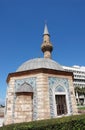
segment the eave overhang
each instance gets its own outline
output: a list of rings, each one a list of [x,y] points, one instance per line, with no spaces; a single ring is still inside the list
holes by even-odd
[[[49,69],[43,68],[38,68],[40,69],[29,70],[17,72],[9,73],[7,77],[7,81],[6,79],[7,83],[10,81],[10,78],[15,77],[28,75],[41,73],[52,74],[58,75],[62,75],[65,76],[63,75],[68,76],[72,76],[73,79],[73,72],[70,72],[58,70]]]

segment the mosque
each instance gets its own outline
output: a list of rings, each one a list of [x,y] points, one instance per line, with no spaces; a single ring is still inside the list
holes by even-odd
[[[27,122],[37,120],[41,120],[45,119],[56,118],[64,116],[74,115],[77,114],[77,109],[75,96],[74,92],[73,81],[73,73],[68,71],[64,70],[62,66],[58,63],[53,60],[52,59],[51,55],[53,48],[52,44],[50,41],[50,35],[48,31],[47,25],[45,25],[43,37],[43,42],[41,46],[41,49],[44,55],[44,58],[37,58],[29,60],[22,64],[16,71],[17,72],[10,73],[8,74],[7,81],[8,85],[6,97],[6,103],[4,125],[23,122]]]

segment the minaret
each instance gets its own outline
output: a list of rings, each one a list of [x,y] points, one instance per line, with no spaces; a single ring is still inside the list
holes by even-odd
[[[53,47],[50,41],[50,35],[48,31],[47,25],[45,24],[44,32],[43,37],[43,42],[41,46],[41,50],[42,50],[44,54],[44,58],[51,58],[51,53],[53,49]]]

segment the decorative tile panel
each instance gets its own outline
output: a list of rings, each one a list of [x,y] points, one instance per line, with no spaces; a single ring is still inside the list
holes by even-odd
[[[36,120],[37,118],[37,97],[36,84],[36,77],[33,77],[29,78],[19,79],[15,80],[15,89],[14,87],[15,91],[14,89],[15,94],[14,95],[13,107],[13,111],[12,114],[13,112],[12,117],[14,119],[15,108],[16,96],[16,92],[18,89],[19,87],[20,89],[20,85],[21,86],[25,83],[26,85],[26,83],[30,85],[31,85],[31,86],[33,89],[33,120]]]
[[[28,83],[29,84],[34,88],[36,87],[36,78],[34,77],[30,78],[19,79],[15,80],[15,90],[24,83]]]
[[[49,94],[50,106],[50,114],[53,119],[54,116],[55,118],[54,107],[53,94],[53,89],[52,91],[51,87],[49,87]]]
[[[18,87],[17,86],[16,93],[25,92],[32,92],[33,94],[33,87],[29,84],[26,82],[25,82],[22,84]]]
[[[57,91],[58,87],[62,86],[60,87],[62,87],[62,91],[60,88],[59,89],[61,92],[63,91],[64,93],[66,89],[66,94],[68,98],[69,102],[70,103],[66,105],[70,105],[67,107],[69,107],[70,113],[72,113],[72,109],[71,98],[69,90],[69,84],[68,79],[64,78],[53,77],[49,77],[48,79],[49,85],[49,93],[50,107],[50,113],[51,117],[55,117],[55,108],[54,110],[55,106],[55,102],[53,101],[56,99],[54,99],[56,91],[58,92],[60,91]]]
[[[55,88],[55,92],[65,92],[65,89],[61,86],[59,84],[59,86]]]

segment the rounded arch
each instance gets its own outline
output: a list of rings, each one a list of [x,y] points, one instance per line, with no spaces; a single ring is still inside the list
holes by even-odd
[[[55,92],[64,92],[65,93],[66,92],[64,87],[60,85],[59,85],[55,88]]]

